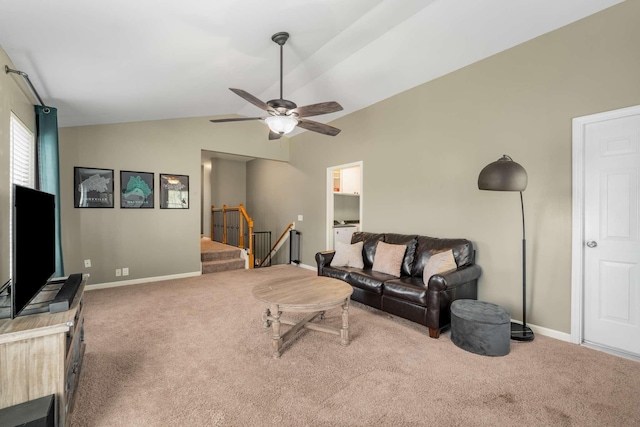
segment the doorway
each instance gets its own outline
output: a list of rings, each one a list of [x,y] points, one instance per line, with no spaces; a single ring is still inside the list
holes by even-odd
[[[326,250],[334,249],[334,229],[335,221],[354,220],[358,221],[358,230],[363,231],[363,161],[356,162],[334,166],[327,168],[326,183],[327,198],[326,229]],[[336,218],[336,207],[340,208],[339,212],[351,212],[347,215],[353,216],[357,215],[359,218]],[[336,205],[336,197],[338,197],[338,205]],[[349,208],[355,204],[355,209]]]
[[[639,210],[640,194],[639,178],[640,162],[640,106],[637,106],[573,119],[573,227],[572,250],[572,311],[571,334],[572,342],[640,361],[640,214]]]

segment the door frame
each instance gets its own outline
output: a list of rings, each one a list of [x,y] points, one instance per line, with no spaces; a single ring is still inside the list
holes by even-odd
[[[360,225],[359,230],[363,230],[363,194],[364,190],[363,179],[363,161],[357,161],[355,162],[333,166],[327,168],[326,183],[327,198],[326,199],[326,245],[325,247],[327,250],[333,248],[334,204],[333,179],[333,171],[358,166],[360,167],[360,183],[359,206],[359,217]]]
[[[584,340],[584,254],[585,248],[584,221],[585,211],[584,207],[585,191],[585,141],[587,125],[599,122],[626,117],[632,115],[640,114],[640,105],[630,107],[574,118],[572,122],[572,230],[572,268],[571,291],[571,342],[577,344],[583,344]]]

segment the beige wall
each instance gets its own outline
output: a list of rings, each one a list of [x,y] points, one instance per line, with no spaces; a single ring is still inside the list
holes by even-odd
[[[215,125],[203,118],[194,118],[67,128],[60,128],[60,152],[63,247],[66,273],[85,272],[91,274],[90,284],[195,273],[200,272],[201,198],[201,150],[247,155],[251,153],[271,159],[288,160],[288,143],[285,139],[274,144],[267,144],[266,128],[259,123],[242,126],[229,126]],[[190,208],[186,210],[159,209],[159,198],[156,190],[154,209],[119,209],[120,195],[115,195],[115,209],[78,209],[73,207],[73,166],[114,169],[116,193],[120,187],[119,171],[128,170],[154,173],[155,186],[157,191],[159,173],[172,173],[190,176]],[[126,277],[115,277],[115,269],[129,267],[130,275]],[[84,259],[92,259],[92,268],[84,268]]]
[[[254,200],[251,192],[247,202],[252,204],[280,197],[283,191],[260,183],[268,176],[276,176],[295,197],[284,197],[281,205],[272,204],[269,214],[284,223],[298,213],[304,213],[304,221],[295,226],[302,231],[302,263],[315,266],[313,255],[325,247],[326,167],[363,160],[363,221],[366,231],[412,233],[441,237],[465,237],[473,241],[477,249],[477,261],[484,271],[479,284],[479,298],[505,306],[516,319],[521,318],[521,213],[518,193],[478,191],[477,177],[483,167],[506,153],[526,168],[530,183],[524,194],[528,251],[528,322],[558,331],[570,333],[571,253],[571,124],[574,117],[640,104],[640,56],[637,42],[640,38],[640,2],[629,1],[333,122],[343,132],[334,138],[307,132],[291,139],[290,165],[249,164],[248,187],[260,185],[263,192]]]
[[[529,301],[528,320],[533,324],[568,333],[570,329],[571,193],[571,119],[579,116],[640,104],[640,59],[636,42],[640,37],[640,2],[628,1],[603,12],[335,121],[342,133],[334,138],[307,132],[288,140],[267,141],[264,125],[256,123],[213,125],[207,117],[60,129],[63,245],[66,272],[90,272],[92,284],[115,281],[114,268],[129,267],[132,275],[121,280],[189,273],[199,271],[201,149],[262,158],[247,163],[247,203],[256,221],[256,230],[274,232],[274,240],[293,220],[302,232],[301,262],[314,266],[314,253],[325,248],[326,224],[326,167],[363,160],[364,228],[369,231],[416,233],[442,237],[467,237],[475,243],[482,272],[479,298],[506,306],[516,319],[521,316],[521,236],[518,194],[477,191],[477,176],[482,167],[508,153],[529,172],[529,186],[524,194],[527,218]],[[190,175],[190,210],[73,209],[73,170],[74,166],[114,168],[118,189],[120,169],[155,172],[166,172]],[[0,159],[3,175],[8,167],[8,109],[15,108],[29,117],[32,108],[12,78],[0,73]],[[0,221],[5,224],[8,217],[8,186],[0,184]],[[94,267],[85,270],[81,260],[91,258]],[[6,254],[8,245],[3,243],[0,250]]]
[[[34,97],[29,93],[23,78],[14,73],[8,74],[4,72],[5,64],[14,70],[16,68],[0,46],[0,105],[0,286],[10,279],[10,249],[9,240],[11,231],[9,224],[11,214],[10,197],[10,119],[12,111],[35,135]]]

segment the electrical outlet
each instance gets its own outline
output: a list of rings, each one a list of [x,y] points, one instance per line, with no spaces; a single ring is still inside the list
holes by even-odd
[[[129,268],[123,268],[122,271],[123,276],[128,276],[129,274]]]
[[[90,268],[91,266],[91,261],[90,259],[86,259],[85,261],[84,259],[84,264],[85,268]]]
[[[298,221],[303,221],[303,216],[304,215],[300,214],[298,216]]]
[[[115,276],[117,277],[119,277],[123,274],[122,273],[121,269],[116,269],[115,272]]]

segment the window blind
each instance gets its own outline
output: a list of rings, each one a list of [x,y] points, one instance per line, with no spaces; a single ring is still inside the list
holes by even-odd
[[[35,188],[35,145],[33,133],[21,122],[19,118],[12,113],[10,121],[10,136],[11,158],[10,169],[11,167],[11,183],[20,185],[31,188]]]
[[[16,184],[31,188],[35,188],[35,142],[33,133],[28,128],[19,118],[12,113],[10,120],[10,184],[11,188],[10,193],[10,205],[13,210],[13,184]],[[9,216],[9,247],[13,248],[13,216],[11,212]],[[13,278],[13,250],[11,249],[9,263],[11,274]]]

